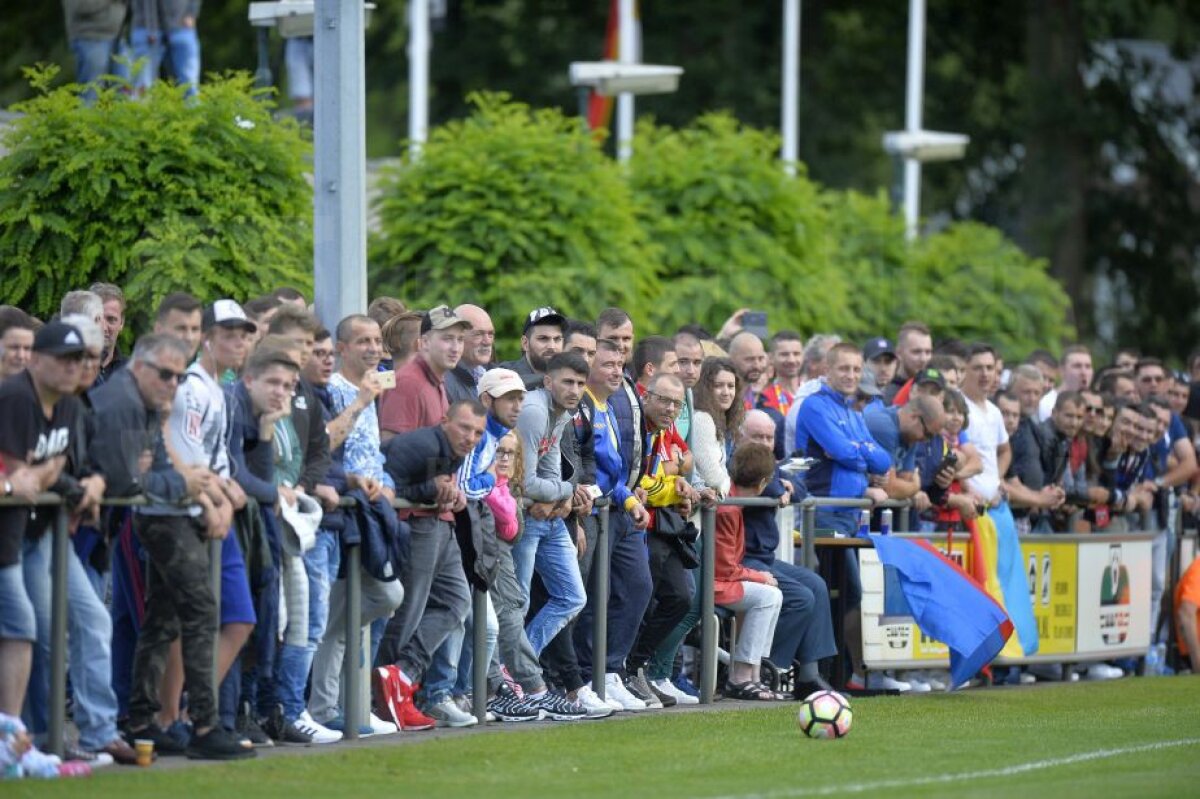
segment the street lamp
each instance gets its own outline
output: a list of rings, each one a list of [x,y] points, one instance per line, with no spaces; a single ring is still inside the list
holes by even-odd
[[[887,153],[899,158],[910,159],[923,163],[962,159],[970,140],[968,135],[955,133],[921,130],[916,131],[896,131],[884,133],[883,146]]]
[[[677,66],[628,63],[615,61],[571,62],[569,70],[570,83],[577,89],[581,114],[585,128],[588,124],[588,107],[589,91],[595,91],[599,96],[642,95],[672,93],[677,91],[680,78],[684,70]]]

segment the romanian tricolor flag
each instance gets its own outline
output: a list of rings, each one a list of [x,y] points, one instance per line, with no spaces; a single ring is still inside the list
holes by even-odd
[[[593,92],[590,98],[588,112],[588,124],[590,130],[607,132],[611,130],[614,102],[615,98],[599,95]],[[620,52],[619,29],[619,0],[610,0],[610,11],[606,29],[603,60],[618,61]],[[640,20],[640,4],[634,3],[634,18]]]
[[[882,563],[893,571],[897,578],[914,620],[925,634],[946,644],[950,651],[952,687],[962,685],[995,658],[1012,634],[1013,625],[1003,608],[957,565],[924,540],[872,535],[871,539]]]
[[[1013,517],[1006,503],[1002,504],[974,520],[973,547],[975,562],[972,571],[982,576],[988,594],[1003,606],[1014,626],[1016,634],[1011,637],[1001,653],[1005,657],[1019,657],[1032,655],[1038,651],[1039,645],[1038,627],[1034,614],[1018,535]]]

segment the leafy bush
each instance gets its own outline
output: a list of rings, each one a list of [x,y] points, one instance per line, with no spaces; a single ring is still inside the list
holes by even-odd
[[[617,303],[641,319],[653,294],[653,279],[659,269],[657,251],[634,215],[632,196],[620,173],[576,120],[551,109],[535,111],[502,95],[475,95],[475,114],[433,131],[418,160],[407,159],[384,173],[378,205],[381,231],[371,244],[373,290],[401,297],[409,305],[425,308],[441,303],[474,302],[488,309],[497,325],[497,345],[511,353],[526,313],[541,305],[551,305],[573,316],[592,320],[605,306]]]
[[[15,107],[23,114],[3,139],[10,153],[0,161],[0,261],[6,269],[0,300],[46,316],[56,311],[61,294],[99,280],[120,284],[131,298],[132,327],[142,327],[160,298],[171,291],[188,290],[205,301],[226,295],[245,299],[284,284],[311,289],[312,197],[305,175],[308,146],[293,121],[272,119],[271,106],[242,73],[209,80],[197,101],[185,100],[182,88],[159,82],[137,102],[115,89],[103,90],[91,107],[81,102],[76,87],[48,88],[56,71],[48,68],[30,71],[37,97]]]

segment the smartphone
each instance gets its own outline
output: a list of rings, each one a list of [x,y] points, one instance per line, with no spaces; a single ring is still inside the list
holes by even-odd
[[[742,321],[742,326],[744,330],[751,333],[764,340],[769,337],[767,312],[763,311],[747,311],[743,314]]]
[[[947,468],[956,467],[958,459],[956,451],[949,451],[944,457],[938,467],[937,472],[939,473]]]
[[[387,390],[394,389],[396,385],[396,378],[394,370],[383,371],[377,372],[377,379],[382,389]]]
[[[600,498],[603,496],[603,492],[598,485],[587,485],[587,491],[591,499],[595,500]]]

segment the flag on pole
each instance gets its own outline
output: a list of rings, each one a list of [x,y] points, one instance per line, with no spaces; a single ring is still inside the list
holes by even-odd
[[[603,131],[606,135],[611,129],[615,98],[598,94],[593,90],[589,99],[588,112],[588,128],[593,131]],[[619,60],[620,52],[619,18],[619,0],[610,0],[610,10],[605,35],[603,60],[614,61]],[[635,26],[635,38],[640,41],[640,4],[634,2]]]
[[[1037,622],[1033,612],[1020,544],[1013,517],[1006,503],[1002,503],[974,521],[978,536],[975,555],[986,578],[986,588],[989,595],[1003,606],[1013,623],[1016,634],[1009,641],[1001,654],[1006,657],[1019,657],[1032,655],[1038,651],[1040,643]]]

